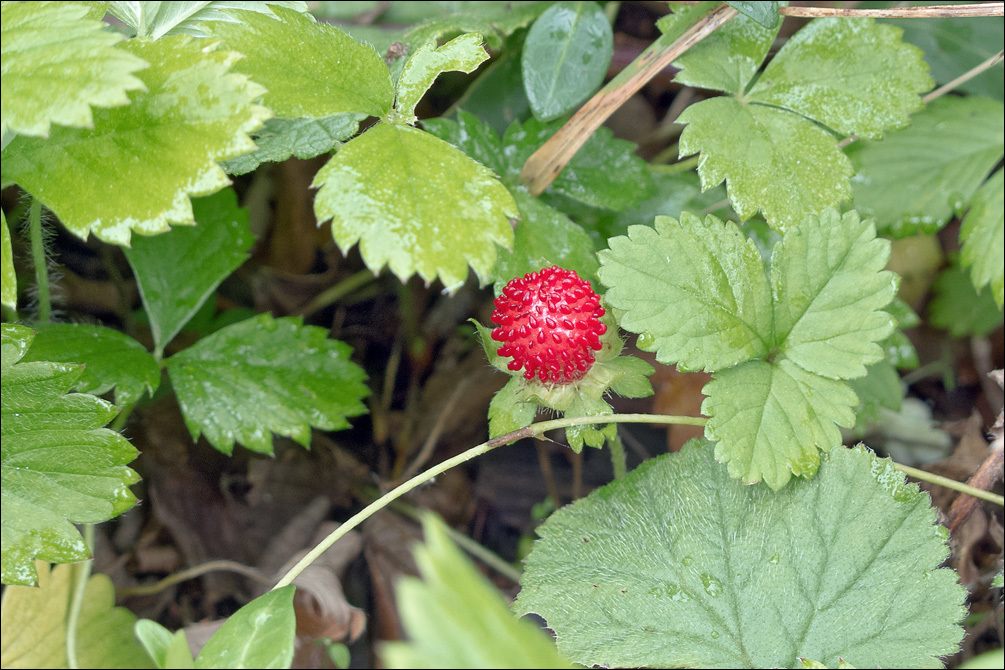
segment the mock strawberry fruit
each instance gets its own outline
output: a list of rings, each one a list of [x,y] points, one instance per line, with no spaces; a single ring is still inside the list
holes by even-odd
[[[574,272],[554,266],[510,280],[494,303],[496,308],[490,319],[499,326],[492,331],[492,339],[503,344],[498,350],[499,356],[512,358],[507,367],[514,372],[524,368],[523,376],[529,380],[537,377],[540,381],[558,384],[568,384],[583,378],[596,360],[592,352],[601,350],[600,336],[606,332],[606,327],[599,319],[606,313],[589,283]]]

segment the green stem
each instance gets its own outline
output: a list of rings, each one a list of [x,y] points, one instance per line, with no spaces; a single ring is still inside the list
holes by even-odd
[[[51,315],[50,292],[46,255],[42,231],[41,212],[41,204],[37,199],[33,199],[29,211],[29,225],[32,256],[35,270],[39,304],[38,321],[44,323],[50,321]]]
[[[121,432],[134,408],[136,403],[132,403],[122,407],[119,413],[109,427],[112,430],[116,432]]]
[[[297,312],[298,315],[306,316],[337,302],[347,295],[354,292],[376,278],[375,274],[367,268],[354,274],[322,292]]]
[[[610,450],[614,475],[614,479],[619,479],[623,477],[627,474],[626,456],[623,443],[615,428],[614,437],[607,440]]]
[[[71,670],[76,670],[79,666],[77,655],[77,634],[80,616],[87,584],[91,574],[93,559],[89,559],[73,566],[73,590],[67,613],[65,637],[65,645],[67,665]],[[93,552],[94,540],[94,524],[85,524],[82,529],[85,543],[89,553]]]
[[[934,484],[972,496],[1005,507],[1005,497],[969,485],[952,479],[898,463],[894,463],[894,467],[900,471],[914,478]]]
[[[402,496],[450,469],[497,448],[525,438],[541,435],[551,430],[577,425],[592,425],[612,423],[648,423],[690,425],[704,425],[707,419],[700,417],[640,414],[614,414],[585,417],[564,418],[540,422],[489,440],[440,463],[408,480],[367,506],[344,523],[320,542],[281,578],[273,589],[277,589],[288,585],[306,568],[338,540],[368,518]]]

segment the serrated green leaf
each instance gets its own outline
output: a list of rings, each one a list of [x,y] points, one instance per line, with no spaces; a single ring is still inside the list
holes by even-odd
[[[683,213],[680,221],[658,216],[654,227],[632,226],[628,236],[609,239],[610,250],[600,251],[599,280],[609,288],[604,299],[614,308],[626,311],[619,322],[622,328],[640,334],[640,349],[655,351],[660,362],[676,362],[690,370],[715,370],[767,354],[771,347],[771,300],[764,266],[755,245],[744,237],[734,223],[725,224],[710,216],[703,220],[690,213]]]
[[[364,372],[350,360],[351,349],[344,343],[328,339],[326,329],[302,325],[294,318],[273,319],[268,313],[227,327],[167,359],[167,367],[188,428],[195,440],[201,433],[219,451],[230,454],[236,441],[252,451],[272,454],[272,433],[287,436],[305,447],[309,446],[311,425],[327,431],[350,427],[346,418],[366,413],[361,399],[368,395]]]
[[[246,57],[237,68],[268,89],[263,101],[277,116],[285,118],[321,118],[344,113],[359,113],[383,118],[390,110],[395,96],[387,65],[373,47],[358,42],[336,27],[316,22],[311,16],[282,8],[271,7],[278,20],[253,12],[234,12],[242,23],[219,23],[212,26],[213,34],[223,39],[227,47],[244,53]]]
[[[423,131],[407,126],[381,123],[345,145],[317,174],[312,187],[320,188],[315,200],[315,212],[320,223],[331,219],[333,235],[340,248],[346,251],[359,241],[362,257],[369,268],[378,272],[385,264],[403,281],[418,273],[427,283],[439,278],[450,291],[466,281],[468,263],[483,281],[489,278],[497,257],[496,244],[510,248],[514,236],[509,220],[518,214],[512,197],[491,171],[473,161],[452,146]]]
[[[1005,305],[1005,180],[1000,168],[981,188],[971,201],[970,209],[960,230],[961,250],[961,261],[964,267],[969,267],[974,286],[981,290],[988,285],[1000,309]]]
[[[359,122],[366,117],[361,114],[338,114],[333,116],[316,119],[307,118],[295,119],[269,119],[262,130],[255,133],[254,138],[257,147],[255,151],[223,162],[222,166],[230,175],[241,175],[252,171],[264,162],[282,162],[292,157],[307,159],[336,150],[345,141],[357,133]]]
[[[146,66],[142,56],[116,47],[123,39],[121,35],[105,29],[104,23],[88,16],[88,8],[81,4],[65,2],[4,3],[0,12],[0,53],[3,94],[0,110],[0,135],[7,136],[9,132],[45,138],[49,136],[51,123],[82,128],[93,128],[92,107],[111,108],[129,104],[128,91],[142,90],[145,83],[132,74]]]
[[[111,14],[135,30],[138,36],[157,39],[167,35],[182,34],[205,37],[212,33],[202,24],[212,22],[227,22],[234,23],[240,21],[229,11],[236,10],[249,10],[271,16],[270,6],[280,6],[300,12],[308,12],[307,2],[281,1],[267,3],[233,0],[213,1],[156,2],[132,0],[114,0],[108,3],[108,9]]]
[[[610,390],[625,398],[637,398],[646,397],[653,394],[653,390],[649,377],[655,370],[650,364],[638,358],[630,356],[619,356],[611,360],[601,363],[607,370],[611,377],[609,385]]]
[[[919,366],[918,355],[912,342],[903,331],[917,326],[920,322],[920,318],[908,304],[897,296],[885,309],[893,317],[896,327],[893,333],[885,340],[881,344],[885,352],[885,359],[899,370],[913,369]]]
[[[425,543],[416,547],[414,553],[423,580],[407,577],[399,581],[397,588],[398,609],[410,641],[386,644],[381,647],[381,656],[385,666],[391,668],[515,667],[542,668],[564,668],[570,665],[558,655],[551,640],[531,623],[517,619],[509,610],[498,593],[450,540],[442,523],[429,514],[423,521]]]
[[[8,586],[4,592],[2,607],[2,648],[0,662],[4,668],[67,668],[66,641],[67,618],[73,583],[74,568],[69,565],[57,565],[50,572],[50,566],[38,561],[38,587]],[[97,574],[90,577],[85,588],[76,633],[76,668],[149,668],[154,667],[133,636],[133,624],[137,617],[125,607],[115,607],[115,587],[106,575]]]
[[[975,335],[984,336],[992,332],[1003,322],[1003,312],[988,286],[977,293],[967,274],[955,264],[937,277],[933,286],[934,297],[929,306],[931,324],[937,327],[946,329],[955,337]]]
[[[471,158],[481,163],[502,177],[509,176],[509,164],[504,155],[500,138],[491,127],[476,116],[460,109],[455,120],[444,118],[427,119],[422,121],[423,129],[458,148]]]
[[[43,362],[18,362],[29,348],[34,333],[28,328],[2,323],[0,333],[3,356],[0,402],[2,422],[0,426],[2,522],[2,583],[30,585],[36,582],[35,558],[59,563],[89,559],[89,550],[72,523],[96,523],[111,518],[132,507],[136,499],[128,488],[139,476],[125,465],[136,457],[136,450],[118,433],[102,428],[118,412],[111,404],[87,394],[64,394],[77,383],[82,366]]]
[[[158,356],[225,278],[246,260],[248,251],[255,241],[250,231],[247,211],[237,206],[237,196],[231,188],[211,196],[192,200],[192,209],[197,225],[190,227],[178,227],[163,235],[135,239],[131,248],[124,251],[134,272],[150,325]]]
[[[0,282],[0,302],[12,310],[16,309],[17,295],[17,278],[13,263],[13,257],[10,233],[5,215],[0,211],[0,233],[3,237],[0,241]]]
[[[502,49],[504,37],[528,25],[548,8],[548,3],[540,2],[519,2],[472,2],[450,3],[446,7],[455,13],[430,19],[428,15],[417,17],[422,22],[408,30],[402,37],[402,41],[415,47],[464,33],[476,32],[482,34],[491,49],[498,51]]]
[[[483,36],[478,33],[466,33],[439,47],[432,43],[426,43],[413,53],[405,65],[398,80],[396,94],[395,111],[400,122],[411,124],[416,121],[414,110],[419,101],[441,73],[451,71],[471,73],[483,62],[490,57],[482,46]]]
[[[522,52],[522,69],[524,85],[534,116],[542,120],[554,119],[576,107],[600,86],[607,72],[613,53],[613,33],[609,22],[600,6],[594,2],[562,2],[549,7],[534,23],[527,35]]]
[[[741,14],[731,20],[690,48],[673,64],[681,69],[674,80],[680,84],[723,91],[735,95],[743,94],[748,84],[761,65],[777,34],[780,24],[769,27],[762,26],[758,20]],[[675,15],[680,14],[673,26],[692,23],[694,18],[706,14],[709,8],[704,5],[688,8],[683,12],[675,11]],[[756,2],[743,4],[762,6],[778,3]],[[669,25],[665,23],[663,27],[669,29]]]
[[[861,431],[871,422],[879,420],[881,416],[881,410],[886,409],[896,412],[900,412],[904,394],[904,389],[900,381],[900,376],[892,363],[885,360],[867,367],[867,374],[863,377],[850,381],[850,387],[858,398],[859,404],[855,411],[856,421],[856,429]]]
[[[525,427],[533,422],[538,410],[538,405],[521,400],[520,393],[524,386],[523,378],[514,375],[502,389],[495,394],[488,408],[489,430],[489,437],[494,438]]]
[[[774,1],[766,2],[728,1],[727,4],[746,16],[752,19],[764,27],[770,29],[778,27],[780,23],[779,3]]]
[[[892,26],[876,23],[870,18],[816,18],[790,38],[769,64],[748,95],[749,99],[785,108],[815,120],[840,133],[878,139],[884,131],[907,125],[910,114],[924,107],[920,95],[934,87],[920,49],[900,40],[902,31]]]
[[[107,242],[128,245],[133,231],[148,235],[169,230],[169,225],[194,223],[189,196],[208,195],[230,184],[218,162],[255,150],[247,133],[258,127],[271,113],[253,101],[264,93],[262,88],[229,68],[241,55],[224,51],[205,52],[206,44],[187,36],[173,36],[156,41],[132,40],[121,46],[152,64],[141,73],[148,91],[134,94],[130,106],[111,110],[94,110],[94,129],[53,127],[48,140],[18,136],[3,150],[3,181],[15,181],[50,208],[70,231],[85,239],[91,232]]]
[[[961,212],[979,188],[985,177],[1001,159],[1005,146],[1005,132],[1000,121],[1005,111],[1003,104],[978,97],[962,98],[946,96],[932,101],[926,110],[914,115],[911,127],[888,134],[884,142],[856,142],[846,149],[857,174],[852,181],[855,207],[864,215],[875,217],[880,231],[898,237],[904,237],[923,232],[930,233],[939,229],[957,212]]]
[[[882,461],[862,448],[835,450],[825,458],[817,478],[777,493],[731,481],[712,459],[709,447],[692,442],[679,453],[649,460],[627,476],[554,513],[537,531],[541,536],[527,560],[515,608],[518,613],[538,612],[557,634],[559,650],[578,664],[616,667],[799,667],[798,657],[816,659],[833,668],[841,657],[858,667],[937,667],[940,657],[955,653],[962,638],[965,594],[953,570],[938,567],[949,555],[945,530],[937,525],[928,496],[906,482],[889,461]]]
[[[139,342],[125,334],[100,326],[85,324],[50,323],[35,325],[36,335],[23,362],[43,361],[84,364],[84,368],[72,390],[99,395],[115,389],[115,401],[123,407],[135,404],[147,391],[152,396],[160,381],[160,369],[156,361]]]
[[[555,265],[574,271],[582,278],[591,280],[599,267],[591,238],[582,228],[556,209],[550,207],[520,188],[511,191],[518,205],[521,219],[516,228],[512,251],[502,250],[494,272],[496,294],[500,293],[507,282],[514,278]]]
[[[789,111],[757,104],[744,104],[730,97],[720,97],[702,101],[687,108],[677,121],[687,124],[680,138],[680,155],[701,153],[698,169],[704,191],[725,181],[731,203],[743,220],[761,211],[770,225],[781,231],[798,224],[804,217],[816,214],[852,196],[848,180],[853,174],[851,163],[841,151],[833,136],[818,126]]]
[[[294,586],[290,585],[280,589],[270,591],[242,607],[229,618],[204,646],[195,661],[195,668],[290,668],[293,658],[296,622],[293,604]]]

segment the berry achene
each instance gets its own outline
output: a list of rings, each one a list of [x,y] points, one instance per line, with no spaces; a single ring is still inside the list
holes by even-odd
[[[560,384],[568,384],[583,378],[596,360],[592,352],[602,349],[600,338],[606,331],[606,327],[599,319],[606,313],[589,283],[572,271],[554,266],[510,280],[494,303],[496,308],[490,319],[499,326],[492,331],[491,339],[504,344],[497,350],[500,356],[513,358],[508,365],[510,370],[517,371],[523,368],[525,378]]]

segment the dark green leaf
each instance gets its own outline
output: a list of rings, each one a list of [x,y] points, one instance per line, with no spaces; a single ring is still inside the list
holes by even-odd
[[[335,150],[346,140],[357,132],[360,121],[365,117],[361,114],[338,114],[333,116],[316,119],[305,118],[297,119],[268,119],[263,129],[254,134],[257,151],[222,162],[223,168],[232,175],[239,175],[251,172],[264,162],[281,162],[292,157],[307,159]]]
[[[899,413],[904,396],[904,389],[900,381],[900,377],[894,365],[885,360],[868,367],[866,376],[849,381],[851,388],[859,398],[859,404],[855,411],[856,419],[856,429],[864,429],[868,423],[878,421],[881,417],[881,410],[885,409]]]
[[[978,294],[966,272],[955,265],[940,274],[936,279],[933,288],[935,296],[929,305],[929,311],[932,325],[946,329],[955,337],[975,335],[984,336],[995,330],[1003,322],[1003,314],[990,289],[986,287]]]
[[[960,232],[960,238],[962,245],[961,260],[964,267],[969,267],[974,285],[981,290],[988,285],[1000,309],[1005,303],[1005,180],[1003,176],[1003,169],[999,169],[981,188],[974,197]]]

